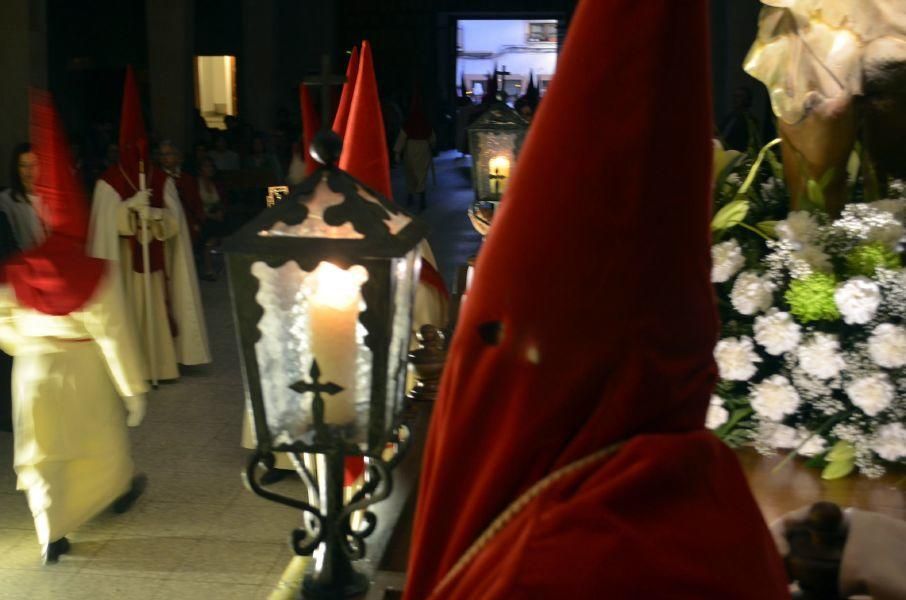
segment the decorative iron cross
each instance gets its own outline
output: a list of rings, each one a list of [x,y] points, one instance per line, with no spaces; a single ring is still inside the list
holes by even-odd
[[[315,427],[317,432],[320,432],[324,425],[324,400],[321,394],[335,395],[345,389],[341,386],[332,382],[326,383],[320,383],[321,372],[316,360],[313,359],[309,375],[311,382],[301,381],[291,384],[289,388],[298,393],[302,394],[310,392],[314,395],[312,403],[312,409]]]
[[[495,69],[495,77],[499,91],[505,91],[505,76],[512,74],[512,73],[506,70],[506,66],[504,64],[501,70]]]
[[[330,86],[343,85],[346,81],[345,75],[335,75],[331,74],[331,62],[328,54],[323,54],[321,58],[321,71],[319,75],[307,77],[303,80],[303,85],[314,87],[320,87],[321,99],[322,128],[327,130],[331,129],[330,120]]]
[[[496,196],[500,196],[501,192],[500,188],[501,186],[501,182],[507,178],[506,176],[499,173],[499,167],[496,172],[489,174],[489,178],[494,184],[494,192]]]

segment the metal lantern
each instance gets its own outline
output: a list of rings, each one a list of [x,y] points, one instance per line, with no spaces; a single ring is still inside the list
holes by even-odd
[[[529,123],[515,111],[504,103],[498,101],[490,106],[468,129],[470,153],[473,161],[472,176],[477,202],[495,202],[499,201],[512,175]]]
[[[364,538],[374,530],[375,515],[364,511],[364,527],[353,526],[351,516],[390,494],[390,471],[396,461],[384,454],[388,444],[404,445],[408,437],[398,421],[402,406],[414,300],[420,265],[418,244],[426,232],[425,226],[335,165],[340,146],[338,138],[328,133],[317,136],[312,149],[325,165],[302,183],[291,195],[258,216],[230,238],[226,245],[231,295],[239,341],[246,395],[253,412],[257,449],[245,472],[247,486],[264,498],[303,510],[302,526],[292,532],[292,546],[298,555],[315,554],[315,570],[302,581],[305,598],[349,597],[367,590],[367,578],[353,569],[351,561],[364,556]],[[258,464],[272,464],[274,452],[287,452],[310,493],[306,501],[283,496],[260,487]],[[345,504],[343,500],[344,459],[351,456],[365,457],[365,486]]]

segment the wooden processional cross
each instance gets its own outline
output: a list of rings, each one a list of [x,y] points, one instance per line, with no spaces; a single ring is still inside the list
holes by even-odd
[[[319,75],[307,77],[303,80],[303,85],[314,87],[320,87],[321,103],[322,129],[331,129],[330,118],[330,110],[331,106],[330,95],[330,86],[342,85],[347,82],[345,75],[335,75],[331,73],[331,63],[329,55],[323,54],[321,58],[321,71]]]
[[[505,92],[505,84],[506,82],[505,77],[513,73],[506,70],[506,66],[504,64],[501,70],[495,69],[494,75],[498,93]]]

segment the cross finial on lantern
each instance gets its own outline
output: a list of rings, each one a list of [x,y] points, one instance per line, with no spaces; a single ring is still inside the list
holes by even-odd
[[[346,81],[345,75],[336,75],[332,74],[331,62],[329,54],[323,54],[321,58],[321,70],[319,75],[306,77],[303,81],[303,85],[314,87],[320,87],[321,100],[322,128],[326,129],[330,129],[330,99],[329,86],[343,85]]]
[[[290,385],[290,389],[298,393],[302,394],[310,392],[314,395],[312,402],[312,411],[316,432],[320,433],[325,423],[324,418],[324,400],[321,393],[329,395],[335,395],[344,390],[342,386],[332,382],[324,383],[320,382],[321,372],[316,359],[313,359],[309,373],[310,383],[303,380]]]

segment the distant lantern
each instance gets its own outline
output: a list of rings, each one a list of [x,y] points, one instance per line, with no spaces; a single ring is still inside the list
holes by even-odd
[[[373,190],[335,166],[341,143],[333,133],[320,133],[313,144],[313,152],[324,164],[290,195],[243,227],[226,244],[231,296],[238,333],[246,395],[254,416],[257,450],[246,470],[246,482],[259,496],[304,510],[303,527],[293,532],[293,546],[297,554],[319,553],[314,572],[303,581],[307,597],[330,597],[339,590],[360,591],[367,587],[367,578],[353,570],[349,560],[362,557],[365,533],[349,524],[353,510],[343,503],[343,473],[345,456],[366,457],[368,490],[364,498],[355,498],[355,511],[385,496],[390,484],[390,464],[384,460],[387,445],[400,442],[399,422],[405,386],[413,307],[420,266],[419,244],[427,228]],[[288,452],[304,480],[307,475],[301,453],[315,453],[326,469],[326,489],[321,489],[321,501],[302,502],[262,489],[256,480],[258,464],[270,462],[274,452]]]
[[[508,185],[516,165],[517,158],[528,128],[528,122],[514,110],[502,102],[495,102],[468,128],[469,146],[473,164],[472,172],[473,184],[477,202],[496,202],[500,200]]]

